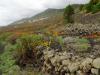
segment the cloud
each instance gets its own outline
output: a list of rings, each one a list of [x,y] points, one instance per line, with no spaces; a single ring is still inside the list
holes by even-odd
[[[86,3],[90,0],[76,0],[78,1],[74,0],[0,0],[0,25],[6,25],[11,23],[15,21],[23,18],[32,16],[49,8],[63,8],[70,3],[70,4],[74,4],[75,2],[75,4],[79,3],[77,4],[82,3]]]

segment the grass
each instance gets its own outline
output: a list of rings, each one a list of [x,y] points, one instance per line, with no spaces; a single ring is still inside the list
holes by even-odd
[[[79,52],[88,52],[88,48],[91,46],[88,44],[78,44],[73,46],[77,49],[74,51]]]
[[[86,43],[90,43],[89,42],[87,39],[83,38],[78,38],[77,40],[76,38],[76,43],[82,44]]]

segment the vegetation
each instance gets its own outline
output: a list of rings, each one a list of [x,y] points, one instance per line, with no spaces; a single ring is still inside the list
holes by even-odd
[[[85,52],[90,51],[88,49],[90,48],[89,41],[88,39],[82,38],[80,39],[76,39],[76,45],[75,45],[77,48],[76,52]]]
[[[73,16],[74,12],[74,8],[70,5],[66,7],[64,13],[64,18],[66,22],[67,20],[67,23],[73,23],[74,21]]]
[[[36,65],[36,62],[37,64],[40,62],[38,61],[39,56],[41,56],[41,52],[38,49],[36,49],[36,47],[42,45],[43,42],[43,40],[42,40],[42,36],[39,35],[24,35],[24,36],[22,36],[21,38],[17,40],[17,44],[18,44],[18,49],[17,49],[17,62],[20,66],[24,67],[24,66],[26,66],[26,64],[34,64],[34,67]],[[38,62],[38,63],[37,63]]]
[[[93,3],[91,2],[85,6],[86,11],[87,13],[91,12],[93,7]]]
[[[90,0],[90,2],[84,6],[86,10],[87,13],[92,12],[92,13],[96,13],[96,12],[100,11],[100,1],[98,0]]]
[[[59,27],[61,24],[62,26],[61,20],[63,19],[55,18],[60,20],[50,20],[50,22],[48,22],[49,20],[48,21],[40,22],[37,27],[37,23],[36,25],[36,28],[31,26],[34,26],[30,23],[27,28],[27,25],[25,31],[21,31],[24,27],[18,29],[20,30],[16,29],[15,28],[15,33],[11,33],[7,32],[8,33],[2,33],[0,36],[0,50],[4,50],[3,51],[0,55],[0,71],[2,71],[3,75],[21,75],[23,71],[27,75],[33,75],[33,74],[37,75],[41,75],[41,73],[35,73],[33,69],[31,70],[33,71],[26,71],[26,69],[28,65],[32,65],[31,67],[35,69],[37,69],[41,70],[41,66],[43,65],[44,58],[43,60],[43,51],[46,50],[54,50],[56,52],[60,51],[64,49],[68,50],[67,49],[67,47],[66,48],[62,48],[65,47],[64,38],[67,36],[59,35],[59,32],[55,31],[53,31],[52,30],[52,29],[56,30],[55,29],[58,25],[59,22]],[[75,49],[77,49],[76,52],[82,52],[87,51],[90,46],[89,40],[85,39],[87,38],[80,37],[82,38],[76,38],[75,36],[75,42],[73,42],[73,39],[74,38],[67,40],[72,42],[70,44],[78,48]],[[81,10],[83,10],[83,8],[88,12],[86,13],[93,12],[91,13],[95,13],[99,11],[100,11],[100,2],[96,0],[92,0],[95,2],[90,2],[90,3],[86,5],[82,5],[80,9]],[[67,23],[74,23],[74,21],[73,16],[75,12],[74,13],[74,8],[70,5],[66,7],[64,13],[64,18]],[[44,32],[46,33],[33,33],[33,29],[35,32],[35,29],[40,29],[41,24],[45,22],[49,24],[47,25],[43,24],[43,27],[45,31],[46,27],[48,31],[48,25],[52,25],[52,26],[50,29],[52,31],[51,33],[49,30],[48,32],[44,31]],[[60,27],[58,29],[58,31],[60,31]],[[16,32],[17,30],[20,31],[16,33]],[[30,31],[30,33],[26,32],[29,31]],[[72,50],[73,50],[73,48],[69,49]],[[99,40],[100,42],[100,39],[96,39]],[[66,45],[67,46],[69,44],[69,43]],[[74,45],[72,44],[73,43],[74,43]],[[53,17],[52,19],[54,19]],[[54,28],[53,26],[54,25]],[[25,33],[22,33],[23,32]]]
[[[8,75],[8,74],[11,70],[11,68],[15,67],[13,66],[18,66],[16,65],[15,65],[14,52],[15,49],[16,51],[16,45],[13,45],[10,44],[6,45],[3,55],[2,53],[0,56],[0,61],[1,59],[0,65],[0,69],[4,75]]]
[[[93,9],[92,12],[93,13],[99,12],[100,10],[100,2],[98,3],[95,5],[94,5],[92,9]]]

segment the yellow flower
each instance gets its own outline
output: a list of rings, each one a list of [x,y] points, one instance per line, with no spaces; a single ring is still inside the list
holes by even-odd
[[[49,44],[48,41],[45,41],[44,44],[44,46],[48,47]]]
[[[58,36],[59,33],[57,32],[53,32],[53,36]]]

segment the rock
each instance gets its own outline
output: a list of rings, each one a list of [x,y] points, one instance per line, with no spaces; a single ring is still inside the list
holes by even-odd
[[[44,50],[45,48],[44,47],[40,45],[41,46],[37,46],[36,49],[39,50]]]
[[[62,63],[62,65],[67,66],[72,62],[69,60],[63,60]]]
[[[67,54],[66,50],[65,52],[62,53],[63,56],[66,56]]]
[[[66,66],[65,66],[62,68],[64,69],[62,70],[67,72],[68,71],[68,67]]]
[[[51,62],[54,66],[56,63],[56,61],[54,57],[50,59]]]
[[[63,65],[60,65],[59,67],[59,71],[61,71],[63,69]]]
[[[80,66],[80,70],[81,68],[84,72],[88,72],[91,68],[92,66],[91,65],[93,60],[90,58],[85,58],[87,59],[83,60],[81,65]]]
[[[54,56],[54,51],[52,50],[50,51],[44,51],[44,58],[46,59],[50,58]]]
[[[76,75],[84,75],[84,73],[83,72],[79,70],[79,71],[76,72]]]
[[[60,56],[60,59],[63,60],[67,60],[68,59],[67,56]]]
[[[76,63],[72,63],[68,65],[68,67],[69,71],[73,73],[74,72],[78,70],[79,68],[80,62],[74,62]]]
[[[59,63],[62,61],[59,55],[55,55],[57,56],[50,58],[50,60],[52,64],[52,65],[56,66],[58,62]]]
[[[68,73],[64,74],[67,75],[71,75]]]
[[[91,70],[92,74],[97,75],[99,75],[99,70],[97,69],[92,68]]]
[[[91,58],[87,58],[83,60],[81,66],[86,66],[84,65],[92,64],[92,60],[93,61]]]
[[[52,68],[51,65],[46,62],[44,62],[44,66],[45,65],[47,69],[51,69]]]
[[[69,74],[72,75],[76,75],[73,73]]]
[[[64,43],[67,44],[75,42],[75,38],[71,37],[67,37],[65,38],[64,39]]]
[[[93,61],[93,66],[96,68],[100,69],[100,58],[98,58]]]

